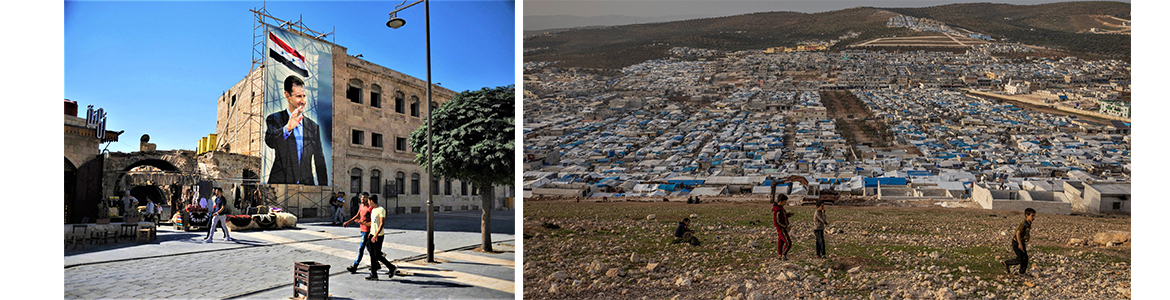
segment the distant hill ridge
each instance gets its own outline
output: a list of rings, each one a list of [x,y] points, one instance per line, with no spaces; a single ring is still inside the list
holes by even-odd
[[[540,49],[525,53],[525,61],[562,61],[556,66],[614,69],[666,56],[666,50],[675,47],[689,47],[732,51],[796,45],[800,42],[812,40],[829,41],[850,31],[861,32],[861,36],[842,41],[839,46],[876,37],[916,34],[909,29],[885,27],[888,19],[899,14],[937,20],[952,26],[987,34],[993,38],[1064,50],[1073,54],[1082,53],[1128,60],[1130,51],[1130,36],[1085,33],[1091,28],[1104,26],[1095,18],[1107,15],[1130,20],[1130,3],[1100,1],[1096,2],[1070,2],[1033,5],[994,4],[988,3],[953,4],[920,8],[884,8],[860,7],[820,13],[768,12],[650,24],[640,24],[587,29],[577,29],[525,37],[524,49]]]

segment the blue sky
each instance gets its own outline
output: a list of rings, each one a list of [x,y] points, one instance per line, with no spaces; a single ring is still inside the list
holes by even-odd
[[[125,130],[119,142],[109,145],[109,151],[136,152],[141,134],[148,134],[160,150],[194,149],[199,138],[215,132],[216,98],[246,75],[251,65],[254,15],[248,10],[266,5],[261,1],[197,2],[182,1],[162,2],[135,1],[127,2],[68,1],[63,4],[64,98],[77,101],[82,116],[87,105],[104,108],[107,113],[107,130]],[[515,4],[511,1],[433,1],[430,5],[431,18],[432,80],[456,92],[515,83]],[[403,2],[389,1],[340,2],[268,1],[266,9],[274,17],[286,20],[300,20],[311,29],[320,32],[335,32],[327,40],[346,48],[349,55],[363,54],[362,59],[426,80],[425,28],[424,5],[420,4],[398,13],[408,24],[398,30],[385,27],[389,12]]]

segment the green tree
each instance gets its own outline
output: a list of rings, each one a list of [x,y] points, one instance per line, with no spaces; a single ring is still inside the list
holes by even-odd
[[[432,170],[434,175],[472,183],[480,192],[482,203],[481,232],[484,251],[491,251],[491,213],[495,185],[512,185],[514,178],[514,84],[490,89],[486,87],[478,91],[465,91],[433,111],[431,123],[434,148]],[[427,125],[425,124],[411,134],[411,147],[417,154],[415,161],[427,169]]]

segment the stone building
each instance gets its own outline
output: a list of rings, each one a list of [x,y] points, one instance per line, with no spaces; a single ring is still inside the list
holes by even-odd
[[[116,132],[105,130],[104,124],[105,116],[101,109],[95,110],[91,106],[87,109],[85,118],[78,117],[78,102],[64,99],[64,191],[65,219],[67,223],[71,220],[79,221],[84,217],[91,219],[96,219],[95,211],[91,207],[96,208],[97,204],[105,196],[101,192],[102,188],[103,162],[100,145],[109,142],[116,142],[123,131]]]
[[[300,186],[271,184],[275,189],[295,192],[277,192],[282,197],[304,193],[318,195],[338,191],[345,192],[348,199],[364,191],[378,196],[381,204],[398,213],[419,212],[426,207],[424,191],[431,190],[437,210],[479,210],[480,198],[469,183],[439,177],[427,184],[425,170],[414,162],[415,154],[408,143],[410,134],[426,122],[426,81],[396,71],[347,54],[346,48],[321,39],[316,40],[332,46],[332,112],[332,172],[329,186]],[[259,66],[243,79],[232,86],[217,99],[216,146],[222,151],[259,157],[264,149],[263,80],[263,66]],[[432,91],[432,110],[455,97],[456,92],[434,84]],[[498,200],[513,196],[510,187],[496,187],[496,209],[508,203]],[[320,209],[321,216],[331,214],[325,209]],[[347,209],[353,203],[347,200]],[[310,199],[317,203],[322,199]]]

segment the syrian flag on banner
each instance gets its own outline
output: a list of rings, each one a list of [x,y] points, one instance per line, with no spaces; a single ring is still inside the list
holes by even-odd
[[[269,56],[278,61],[294,72],[305,78],[310,77],[305,61],[305,57],[295,49],[290,46],[285,42],[270,31],[268,34],[270,44],[269,45]]]

